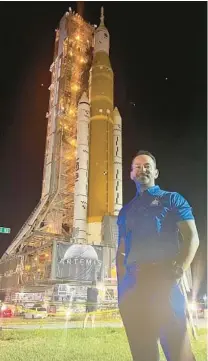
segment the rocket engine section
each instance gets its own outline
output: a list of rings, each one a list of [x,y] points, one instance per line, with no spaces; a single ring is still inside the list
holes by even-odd
[[[88,174],[89,152],[89,131],[90,111],[90,107],[88,98],[85,92],[84,92],[80,100],[78,105],[77,128],[77,149],[76,170],[75,185],[74,208],[74,220],[73,224],[74,228],[74,233],[73,235],[76,243],[82,243],[82,244],[87,242],[87,215],[88,193]]]

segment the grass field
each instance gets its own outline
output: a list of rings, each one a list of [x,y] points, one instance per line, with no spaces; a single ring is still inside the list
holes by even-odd
[[[33,330],[29,331],[25,330],[8,330],[0,331],[0,360],[3,361],[85,361],[130,361],[131,357],[124,329],[102,328],[96,328],[92,329],[44,330]],[[206,330],[202,329],[199,332],[199,339],[193,342],[193,348],[197,361],[207,361],[206,350]],[[164,356],[161,356],[161,361],[164,360]]]

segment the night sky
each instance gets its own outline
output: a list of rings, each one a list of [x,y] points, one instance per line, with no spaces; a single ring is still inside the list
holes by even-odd
[[[207,171],[206,150],[206,44],[206,2],[149,2],[85,2],[84,18],[92,24],[99,24],[100,8],[104,4],[105,12],[105,22],[111,36],[111,50],[110,55],[115,77],[115,105],[119,108],[123,121],[123,171],[124,203],[133,197],[135,190],[134,185],[129,179],[131,159],[139,149],[150,150],[156,157],[160,172],[159,185],[164,189],[181,193],[193,206],[201,242],[197,257],[205,266],[206,254],[206,176]],[[50,77],[49,67],[52,62],[55,31],[60,19],[70,6],[76,11],[76,2],[0,2],[1,49],[0,66],[0,170],[0,225],[13,228],[11,235],[0,235],[0,255],[4,252],[39,200],[41,191],[47,119],[44,117],[48,109]]]

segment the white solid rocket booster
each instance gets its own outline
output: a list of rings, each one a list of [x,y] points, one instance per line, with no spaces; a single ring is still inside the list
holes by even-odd
[[[122,120],[119,112],[117,107],[115,107],[113,114],[114,119],[113,136],[113,141],[114,145],[113,149],[114,153],[114,215],[118,215],[119,212],[122,207],[123,200],[122,191]]]
[[[84,92],[80,99],[78,104],[77,121],[77,148],[76,171],[75,183],[74,204],[74,237],[77,243],[87,243],[87,214],[88,192],[88,175],[89,153],[89,132],[90,110],[89,100],[85,92]]]

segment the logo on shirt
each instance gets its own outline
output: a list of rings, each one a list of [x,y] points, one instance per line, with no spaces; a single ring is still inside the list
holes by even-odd
[[[158,206],[160,202],[159,201],[157,198],[155,198],[150,205],[151,206]]]

